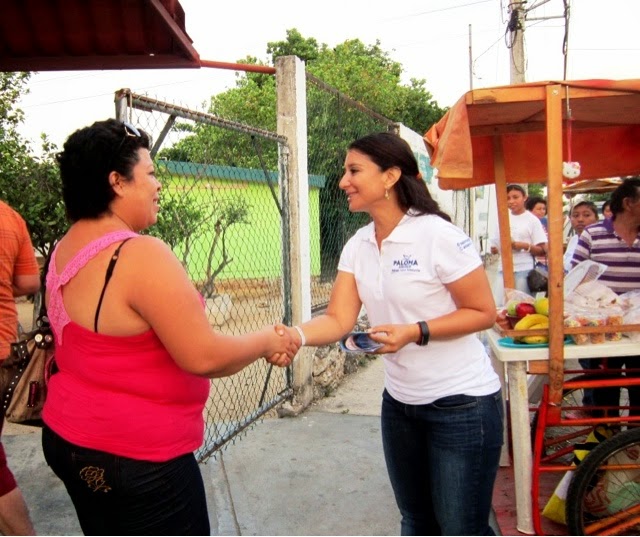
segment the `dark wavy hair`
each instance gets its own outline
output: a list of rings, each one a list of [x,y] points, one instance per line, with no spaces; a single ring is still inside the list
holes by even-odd
[[[525,207],[528,211],[532,211],[538,203],[543,203],[546,208],[547,204],[547,201],[543,198],[538,196],[528,197],[525,203]]]
[[[115,194],[109,182],[109,176],[112,171],[118,171],[126,181],[132,180],[132,169],[139,160],[138,149],[150,149],[151,141],[149,136],[141,129],[132,129],[119,120],[108,119],[77,130],[68,137],[61,151],[56,157],[59,166],[63,189],[63,197],[68,218],[73,222],[85,218],[96,218],[106,212]]]
[[[422,180],[416,159],[408,143],[398,135],[388,132],[381,132],[368,135],[356,140],[348,146],[348,150],[355,150],[366,155],[383,171],[396,167],[400,169],[401,173],[400,179],[393,185],[400,207],[405,213],[411,211],[411,215],[434,214],[450,222],[451,218],[441,210],[438,204],[432,197],[428,190],[426,183]]]
[[[629,198],[633,200],[638,200],[640,197],[640,177],[631,177],[625,179],[622,184],[617,187],[612,193],[610,199],[610,209],[612,213],[612,219],[615,219],[618,214],[624,211],[623,204],[624,198]]]

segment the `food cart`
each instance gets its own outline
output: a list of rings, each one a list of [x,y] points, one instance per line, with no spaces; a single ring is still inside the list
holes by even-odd
[[[546,349],[501,349],[489,338],[498,359],[506,362],[509,386],[510,420],[517,507],[517,529],[526,534],[534,533],[531,495],[532,483],[532,461],[526,377],[527,372],[549,373],[548,396],[552,411],[559,414],[564,385],[565,333],[581,333],[585,328],[564,328],[563,261],[563,189],[569,181],[563,175],[563,163],[579,162],[580,181],[616,176],[621,177],[640,174],[640,80],[618,80],[549,81],[473,90],[463,95],[441,120],[430,128],[424,137],[441,189],[463,189],[495,183],[505,288],[514,288],[514,283],[506,188],[508,183],[547,183],[548,252],[549,278],[548,293],[550,308],[548,330],[535,332],[548,334],[549,343]],[[614,355],[638,354],[637,344],[606,349]],[[573,351],[575,358],[590,357],[586,348]],[[639,325],[623,326],[625,331],[640,329]]]

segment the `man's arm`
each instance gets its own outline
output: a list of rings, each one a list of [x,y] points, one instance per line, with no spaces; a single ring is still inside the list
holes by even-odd
[[[15,275],[13,282],[13,293],[14,297],[32,294],[36,293],[40,288],[40,274],[29,274],[27,275]]]

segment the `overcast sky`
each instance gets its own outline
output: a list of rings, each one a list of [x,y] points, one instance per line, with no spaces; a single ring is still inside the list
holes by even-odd
[[[294,0],[238,0],[227,2],[208,0],[179,0],[186,13],[186,29],[202,59],[233,63],[249,54],[267,62],[267,42],[284,40],[288,29],[297,28],[303,36],[331,46],[356,38],[371,46],[379,39],[381,48],[404,67],[403,83],[411,78],[425,79],[427,87],[440,106],[451,106],[470,86],[470,63],[473,67],[473,88],[509,84],[509,50],[506,44],[507,0],[323,0],[315,5]],[[60,147],[69,133],[80,127],[114,115],[113,95],[116,90],[125,87],[158,99],[198,108],[212,95],[234,86],[236,72],[207,68],[170,70],[45,72],[34,75],[29,83],[30,93],[20,102],[27,118],[20,132],[34,142],[43,131]],[[640,78],[640,45],[637,25],[640,20],[640,0],[571,0],[567,79],[603,78],[608,79]],[[562,15],[563,0],[527,0],[527,6],[541,5],[529,12],[525,30],[526,81],[563,79],[564,62],[563,49],[564,21],[560,18],[539,19]]]

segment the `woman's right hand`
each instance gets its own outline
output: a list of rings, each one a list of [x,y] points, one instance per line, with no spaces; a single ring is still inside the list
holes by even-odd
[[[298,334],[294,331],[296,338],[289,328],[279,323],[278,325],[265,327],[262,331],[267,337],[267,351],[264,358],[270,363],[282,367],[289,366],[300,348],[300,343]]]

